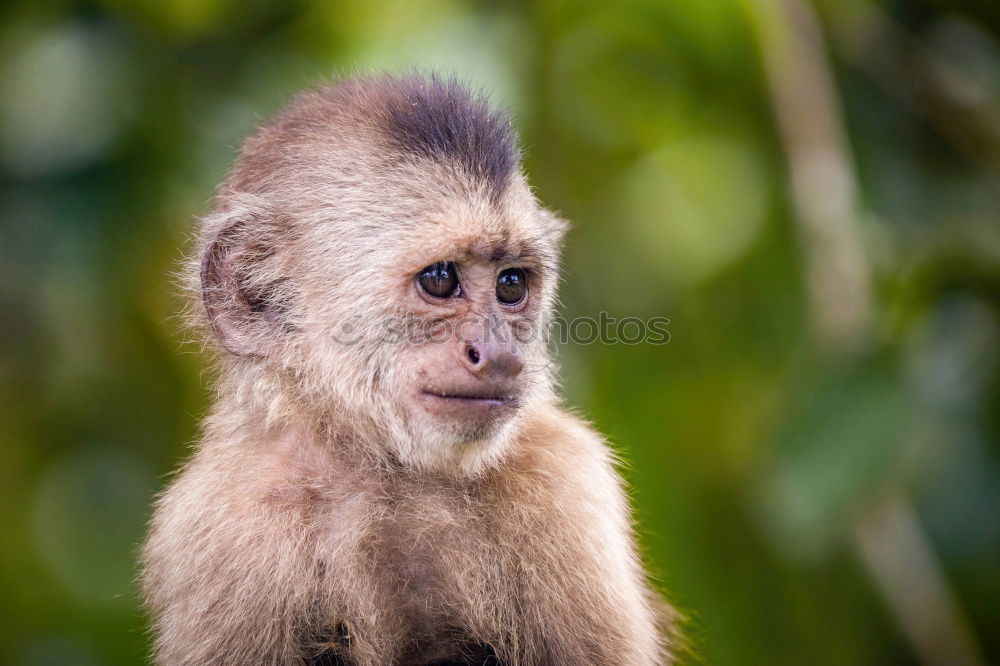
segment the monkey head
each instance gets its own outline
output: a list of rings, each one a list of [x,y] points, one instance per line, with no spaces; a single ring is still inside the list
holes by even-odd
[[[380,457],[427,472],[469,474],[501,459],[528,405],[552,395],[545,330],[552,311],[564,222],[540,206],[527,186],[510,120],[456,82],[415,76],[349,79],[302,95],[245,142],[239,158],[217,193],[214,212],[202,220],[198,253],[188,274],[207,328],[220,347],[221,391],[254,404],[274,423],[306,410]]]

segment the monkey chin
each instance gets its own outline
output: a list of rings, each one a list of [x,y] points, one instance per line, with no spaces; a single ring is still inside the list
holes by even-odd
[[[401,459],[419,469],[430,472],[461,476],[470,476],[498,462],[515,439],[522,410],[518,399],[490,400],[469,400],[431,395],[422,392],[418,401],[419,408],[411,420],[408,435],[397,451]]]

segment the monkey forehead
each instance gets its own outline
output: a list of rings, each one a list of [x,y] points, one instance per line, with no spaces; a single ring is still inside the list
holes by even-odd
[[[499,201],[490,202],[482,190],[465,190],[462,196],[429,196],[406,215],[385,227],[387,246],[395,248],[394,265],[409,270],[420,269],[438,261],[476,261],[496,264],[517,263],[543,271],[557,266],[560,236],[545,226],[544,214],[526,186],[522,183],[509,189]]]

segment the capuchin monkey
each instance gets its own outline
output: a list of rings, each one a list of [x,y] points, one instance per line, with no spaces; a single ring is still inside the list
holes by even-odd
[[[155,636],[155,662],[164,666],[336,664],[366,666],[405,664],[646,665],[671,662],[672,612],[648,584],[634,541],[629,506],[612,452],[598,433],[559,405],[543,329],[552,312],[565,222],[539,205],[526,182],[510,120],[454,80],[410,75],[351,78],[302,94],[248,139],[199,229],[196,253],[185,270],[195,315],[217,355],[217,396],[193,455],[157,502],[143,553],[143,589]]]

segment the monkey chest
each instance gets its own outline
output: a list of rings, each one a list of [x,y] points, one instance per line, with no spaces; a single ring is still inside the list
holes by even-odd
[[[476,594],[482,583],[476,580],[484,574],[484,563],[475,553],[483,548],[482,536],[459,521],[449,521],[446,516],[423,517],[419,515],[385,522],[375,537],[376,551],[371,561],[377,564],[376,573],[384,582],[386,599],[407,619],[408,629],[417,634],[438,634],[450,625],[466,624],[467,603],[462,594]]]
[[[354,647],[360,649],[363,642],[388,646],[397,656],[396,663],[422,664],[472,663],[497,664],[492,650],[475,639],[489,633],[482,617],[483,609],[495,606],[502,591],[489,584],[497,578],[486,535],[475,525],[445,510],[431,511],[415,507],[382,512],[383,518],[372,522],[357,544],[358,557],[340,567],[333,561],[329,574],[338,577],[337,620],[347,632]],[[472,654],[482,654],[482,660],[463,660]]]

